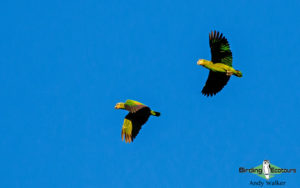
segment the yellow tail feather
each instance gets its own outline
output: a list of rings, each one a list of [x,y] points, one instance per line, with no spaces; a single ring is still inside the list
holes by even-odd
[[[242,72],[237,70],[236,69],[235,75],[238,77],[242,77]]]

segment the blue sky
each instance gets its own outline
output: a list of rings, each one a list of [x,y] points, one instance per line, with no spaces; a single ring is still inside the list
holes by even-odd
[[[0,122],[1,176],[0,187],[7,188],[47,188],[150,187],[249,187],[249,180],[264,180],[254,175],[238,173],[238,167],[257,167],[265,159],[279,167],[300,169],[299,124],[300,101],[299,64],[299,32],[300,28],[299,1],[242,1],[238,0],[222,1],[176,1],[164,0],[142,1],[79,1],[60,1],[56,0],[39,2],[30,0],[0,2],[1,33],[0,84]],[[208,43],[208,33],[215,29],[221,31],[229,40],[233,54],[233,66],[244,73],[244,78],[233,77],[221,93],[212,98],[202,97],[201,92],[209,71],[195,64],[199,58],[210,59],[210,51]],[[114,104],[127,99],[134,99],[148,105],[155,110],[161,112],[161,118],[151,117],[132,145],[121,142],[121,128],[126,111],[114,110]],[[276,180],[286,181],[286,187],[297,187],[300,173],[277,175]]]

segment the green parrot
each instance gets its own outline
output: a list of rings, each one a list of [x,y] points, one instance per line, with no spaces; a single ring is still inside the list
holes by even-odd
[[[126,100],[126,102],[125,103],[121,102],[116,104],[115,109],[121,109],[129,111],[124,120],[124,121],[121,134],[122,142],[124,139],[124,135],[125,137],[125,142],[133,142],[133,141],[138,134],[141,128],[147,121],[150,116],[151,115],[156,116],[160,116],[160,113],[152,110],[147,106],[139,102],[132,100]]]
[[[197,64],[202,66],[210,70],[208,78],[204,87],[202,90],[202,94],[206,96],[211,96],[215,95],[222,90],[229,80],[232,75],[239,77],[243,77],[241,71],[235,70],[232,66],[232,53],[230,49],[230,46],[226,38],[220,32],[214,31],[209,34],[209,43],[211,50],[211,61],[202,59],[198,60]]]

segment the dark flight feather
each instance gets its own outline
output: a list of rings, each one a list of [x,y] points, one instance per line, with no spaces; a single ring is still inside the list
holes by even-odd
[[[209,43],[211,50],[211,61],[214,63],[221,63],[225,64],[229,66],[232,66],[232,53],[230,49],[230,46],[227,40],[223,35],[216,31],[209,33]]]
[[[206,96],[213,96],[223,89],[225,85],[226,85],[230,78],[230,76],[227,76],[226,73],[210,71],[209,74],[208,78],[204,87],[202,90],[202,94]]]
[[[130,120],[132,123],[132,132],[131,136],[132,142],[138,134],[143,124],[144,125],[146,123],[150,115],[150,109],[149,107],[145,107],[140,109],[134,113],[128,113],[125,118],[126,119]]]

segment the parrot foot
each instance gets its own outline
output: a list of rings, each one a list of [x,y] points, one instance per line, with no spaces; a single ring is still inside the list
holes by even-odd
[[[228,76],[232,76],[233,74],[233,72],[231,71],[226,71],[226,75]]]

